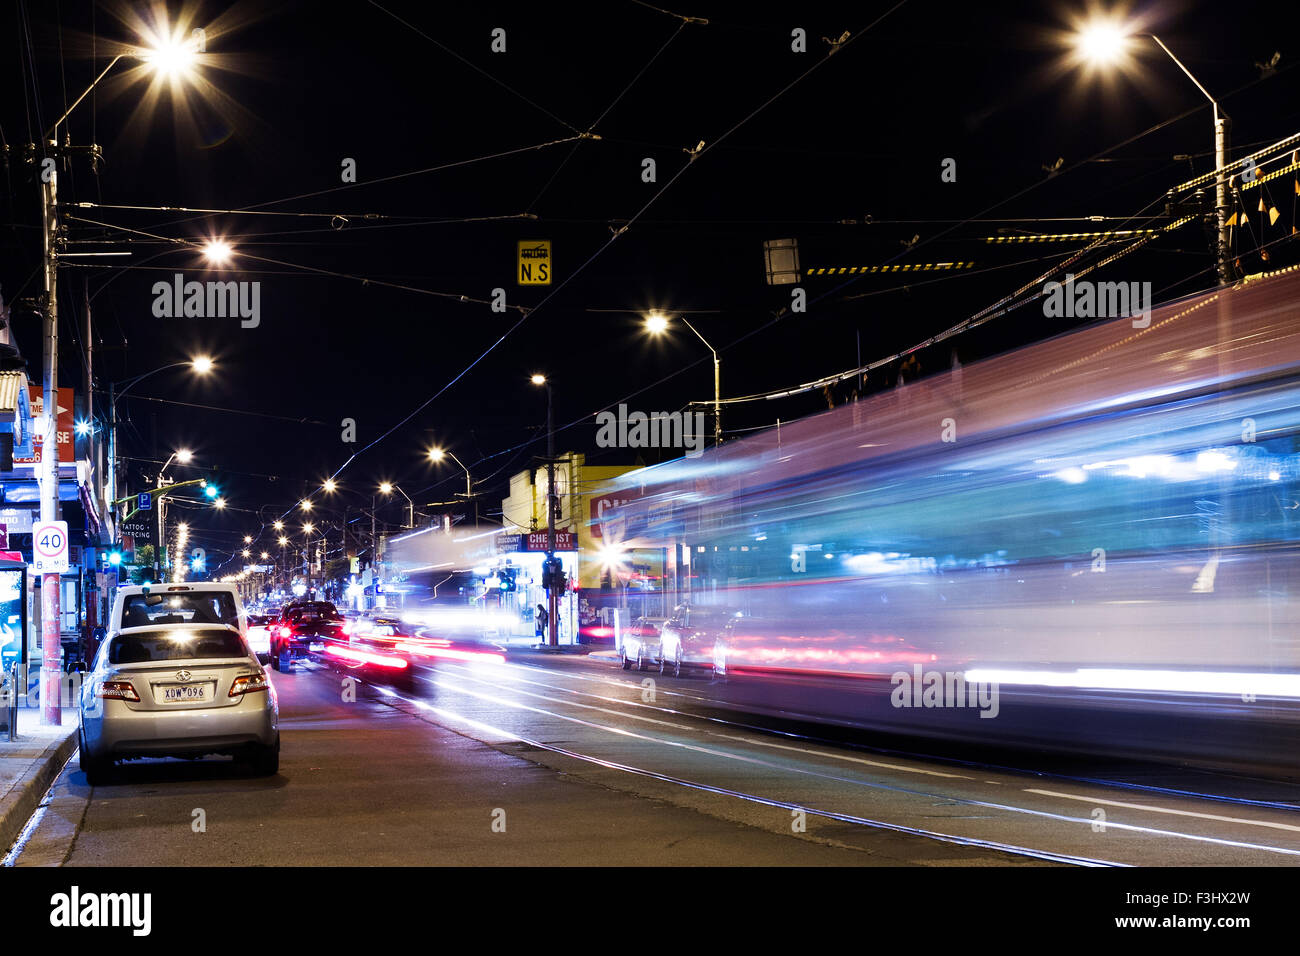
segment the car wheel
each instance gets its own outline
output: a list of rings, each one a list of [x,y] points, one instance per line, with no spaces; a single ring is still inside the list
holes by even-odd
[[[666,656],[663,653],[661,647],[659,658],[659,671],[661,675],[666,675],[668,668],[668,664]]]
[[[271,667],[278,672],[280,669],[280,662],[278,653],[273,649],[270,658]]]
[[[626,647],[624,647],[621,652],[621,665],[623,670],[630,670],[632,663],[628,656]]]
[[[644,653],[642,649],[638,649],[636,663],[638,671],[645,671],[647,667],[644,657]]]
[[[278,736],[273,746],[256,746],[251,752],[249,763],[257,776],[270,776],[278,773],[279,761],[280,740]]]
[[[259,653],[256,655],[259,662],[264,665],[272,661],[272,655],[269,653]]]

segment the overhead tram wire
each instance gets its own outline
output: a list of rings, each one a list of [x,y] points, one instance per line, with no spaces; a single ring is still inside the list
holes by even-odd
[[[442,292],[341,272],[243,252],[234,254],[239,258],[297,269],[303,272],[352,281],[370,285],[469,303],[491,305],[491,301],[461,294]],[[159,240],[197,252],[202,251],[203,244],[197,241],[164,236],[129,227],[68,215],[65,220],[89,224]],[[516,309],[527,314],[527,309],[522,306],[507,306]]]
[[[587,129],[583,138],[593,138],[595,128],[622,99],[686,26],[689,20],[684,19],[678,28],[640,69],[632,79]],[[525,209],[529,213],[550,187],[580,147],[581,141],[574,144],[556,169]]]
[[[525,322],[534,313],[541,309],[602,254],[640,218],[696,161],[730,136],[804,79],[823,65],[838,51],[848,47],[909,1],[899,0],[892,7],[837,47],[833,47],[827,53],[697,153],[693,153],[686,163],[620,228],[561,282],[547,293],[537,305],[524,311],[520,318],[484,351],[460,372],[400,421],[364,447],[353,453],[330,477],[335,478],[344,471],[350,463],[402,427],[471,371]]]

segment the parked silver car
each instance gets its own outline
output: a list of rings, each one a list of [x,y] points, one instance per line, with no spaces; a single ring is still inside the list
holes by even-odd
[[[81,767],[92,786],[106,780],[118,759],[171,756],[191,758],[223,753],[247,761],[258,775],[272,775],[279,770],[278,698],[269,676],[237,628],[222,625],[172,624],[124,629],[106,639],[82,685],[79,735]]]
[[[661,671],[670,671],[679,677],[689,667],[713,667],[715,646],[729,622],[741,616],[734,609],[711,606],[695,606],[685,604],[675,607],[672,618],[661,628],[660,651]]]

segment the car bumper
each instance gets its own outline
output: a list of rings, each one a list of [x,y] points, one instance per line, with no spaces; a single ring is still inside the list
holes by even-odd
[[[279,733],[277,708],[264,691],[247,695],[235,706],[173,711],[133,711],[122,701],[102,700],[103,714],[96,717],[82,716],[82,743],[89,756],[112,759],[137,756],[174,756],[191,757],[214,753],[231,753],[250,745],[273,746]]]

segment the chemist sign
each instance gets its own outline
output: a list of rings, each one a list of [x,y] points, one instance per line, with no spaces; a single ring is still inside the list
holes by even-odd
[[[37,522],[33,528],[33,572],[40,574],[61,574],[69,571],[69,558],[68,525],[66,521]]]

